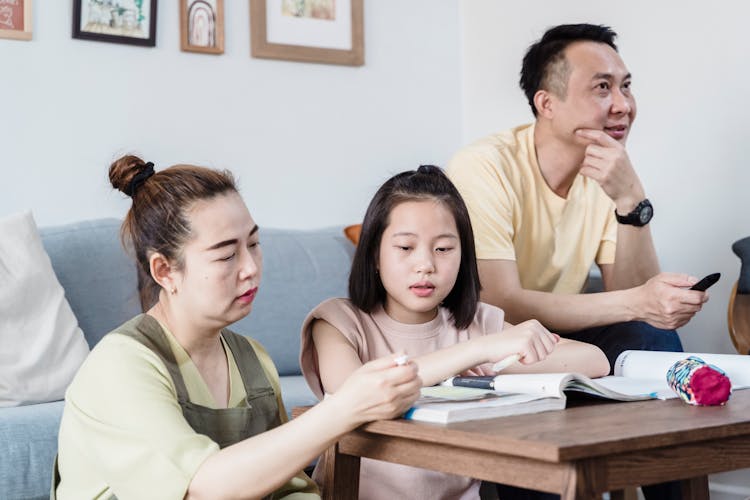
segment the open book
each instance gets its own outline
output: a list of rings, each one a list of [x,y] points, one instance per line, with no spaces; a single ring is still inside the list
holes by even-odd
[[[676,362],[690,356],[696,356],[724,371],[730,379],[733,389],[750,388],[750,356],[721,354],[640,351],[625,351],[617,358],[614,369],[615,375],[594,379],[577,373],[509,374],[492,377],[458,377],[447,380],[443,386],[427,387],[422,389],[422,396],[404,417],[408,419],[444,423],[539,412],[565,408],[565,391],[574,391],[612,400],[629,401],[676,398],[677,394],[669,388],[666,379],[667,370]]]

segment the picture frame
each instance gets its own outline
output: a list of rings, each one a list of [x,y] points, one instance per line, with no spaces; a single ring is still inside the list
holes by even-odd
[[[364,64],[363,0],[250,0],[251,48],[251,57],[307,62],[360,66]]]
[[[156,30],[157,0],[73,0],[73,38],[80,39],[152,47],[156,46]]]
[[[0,2],[0,38],[20,40],[32,40],[32,0],[15,0],[7,2]]]
[[[179,0],[180,8],[180,25],[181,51],[214,54],[222,54],[224,50],[224,0]]]

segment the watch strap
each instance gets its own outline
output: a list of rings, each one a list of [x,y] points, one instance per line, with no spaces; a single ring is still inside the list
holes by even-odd
[[[615,216],[618,223],[623,224],[636,226],[640,227],[648,224],[653,216],[653,207],[648,199],[644,199],[629,213],[626,215],[619,215],[615,209]]]

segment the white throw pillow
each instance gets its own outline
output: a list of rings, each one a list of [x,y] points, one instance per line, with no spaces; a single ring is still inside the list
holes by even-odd
[[[16,406],[64,399],[65,390],[89,351],[86,341],[53,270],[50,260],[44,249],[33,218],[30,211],[0,219],[0,407]]]

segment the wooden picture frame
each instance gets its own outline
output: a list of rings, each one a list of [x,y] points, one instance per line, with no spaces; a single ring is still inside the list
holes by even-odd
[[[118,6],[117,2],[105,2],[101,0],[73,0],[73,24],[72,36],[76,39],[80,39],[134,45],[154,47],[156,43],[156,30],[157,0],[135,0],[131,3],[136,8],[129,8]]]
[[[252,57],[308,62],[360,66],[364,64],[363,0],[250,0],[251,48]]]
[[[0,38],[23,40],[32,40],[32,0],[15,0],[15,2],[4,3],[0,2]]]
[[[180,12],[180,31],[181,41],[180,45],[182,51],[214,54],[222,54],[224,50],[224,0],[179,0]]]

